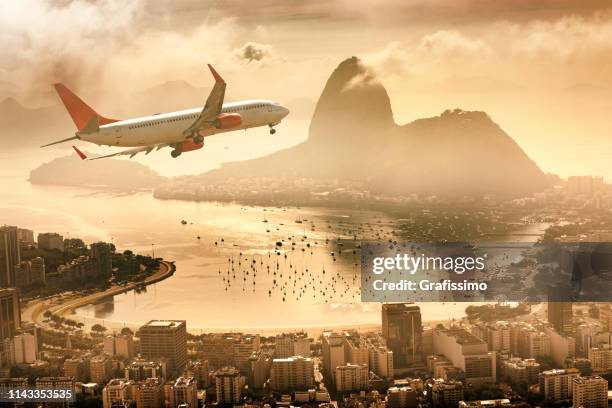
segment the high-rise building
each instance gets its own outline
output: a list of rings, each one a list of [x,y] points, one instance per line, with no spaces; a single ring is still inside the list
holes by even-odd
[[[137,384],[135,388],[135,399],[137,408],[159,408],[163,406],[164,398],[163,386],[161,382],[158,378],[149,378]]]
[[[85,362],[83,358],[72,358],[64,360],[63,372],[65,377],[75,378],[73,380],[80,382],[84,382],[86,378],[87,373],[86,366]]]
[[[409,303],[390,303],[382,305],[382,333],[388,348],[393,352],[394,364],[394,368],[407,367],[422,361],[422,328],[420,308],[416,305]]]
[[[111,408],[119,406],[123,406],[131,400],[131,385],[132,387],[134,382],[123,379],[112,379],[107,383],[102,392],[103,408]]]
[[[107,357],[103,355],[99,355],[91,358],[90,363],[90,381],[96,383],[100,384],[104,384],[110,378],[112,374],[112,364],[111,360]]]
[[[345,392],[366,390],[368,386],[368,377],[369,371],[367,365],[356,365],[350,363],[348,364],[336,367],[335,374],[335,381],[336,389],[340,392]]]
[[[565,369],[555,369],[541,372],[539,376],[539,389],[544,398],[552,402],[568,401],[572,399],[573,391],[573,379],[580,376],[579,370],[575,368],[569,368]]]
[[[295,356],[310,357],[310,341],[307,336],[307,334],[302,332],[303,333],[284,333],[275,337],[275,345],[274,358],[285,358]]]
[[[387,404],[388,408],[416,408],[417,405],[416,400],[416,391],[412,388],[408,386],[397,387],[393,386],[395,387],[390,387],[387,391]]]
[[[270,378],[270,374],[272,365],[272,358],[268,354],[261,351],[255,351],[249,359],[250,365],[250,370],[248,378],[248,382],[251,387],[255,389],[261,389],[264,385],[268,378]]]
[[[68,263],[64,265],[60,265],[57,270],[59,276],[65,280],[77,280],[82,282],[96,277],[98,273],[97,268],[97,262],[87,256],[80,256],[72,260]]]
[[[163,382],[167,378],[166,367],[166,360],[163,358],[153,361],[140,358],[135,358],[130,364],[125,367],[124,372],[124,378],[135,381],[142,381],[148,378],[158,378]]]
[[[501,363],[501,369],[503,374],[511,383],[518,384],[528,385],[537,383],[541,367],[539,363],[534,359],[524,359],[516,357],[505,360]]]
[[[597,347],[602,344],[610,343],[611,337],[610,333],[604,330],[602,323],[592,322],[579,324],[576,328],[574,336],[577,350],[579,350],[582,356],[586,356],[586,351],[591,347]],[[600,335],[606,333],[601,342],[599,340]]]
[[[217,400],[217,404],[228,405],[232,405],[240,402],[242,389],[244,385],[244,377],[241,376],[238,370],[234,367],[225,367],[215,372],[215,384]]]
[[[484,330],[485,334],[484,339],[487,343],[489,351],[495,351],[503,353],[511,353],[511,325],[505,321],[499,321],[495,323],[487,325]]]
[[[311,358],[307,358],[296,356],[282,359],[275,359],[272,361],[271,374],[271,388],[276,391],[285,391],[306,390],[310,388],[314,385],[314,364]]]
[[[103,242],[96,243],[92,243],[90,247],[91,247],[91,258],[97,262],[99,276],[110,276],[112,273],[112,248],[110,244]]]
[[[357,332],[348,332],[344,334],[345,344],[345,358],[346,362],[356,365],[364,365],[369,366],[369,356],[368,347],[366,342],[364,338]]]
[[[64,252],[64,240],[62,235],[55,233],[40,233],[37,238],[38,246],[41,249],[53,250],[55,249]]]
[[[572,379],[573,397],[573,407],[592,408],[608,408],[608,381],[598,376],[587,376],[585,377],[577,377]]]
[[[32,230],[21,228],[17,228],[17,238],[22,244],[29,245],[34,244],[34,234]]]
[[[368,357],[370,370],[380,377],[387,379],[393,379],[394,375],[393,366],[393,352],[389,350],[386,346],[376,343],[370,343],[368,345]]]
[[[462,382],[454,381],[446,381],[438,379],[428,385],[429,389],[429,394],[431,398],[431,406],[435,408],[439,407],[452,408],[457,408],[460,401],[464,399],[464,387]]]
[[[8,378],[0,378],[0,391],[3,395],[7,395],[6,391],[11,390],[27,388],[29,385],[28,378],[24,377],[18,377]],[[5,405],[9,405],[8,403]]]
[[[433,354],[433,328],[430,326],[425,326],[423,327],[422,336],[422,352],[424,356],[428,355]]]
[[[167,392],[166,399],[168,402],[168,406],[173,408],[186,407],[198,407],[197,388],[197,381],[192,377],[179,377],[171,383],[170,387],[166,388]]]
[[[12,338],[21,325],[21,316],[19,300],[19,291],[15,288],[6,288],[4,289],[0,289],[0,341]]]
[[[612,370],[612,348],[610,344],[606,344],[599,347],[592,347],[588,349],[588,359],[591,363],[592,372],[598,374],[602,374],[608,372]]]
[[[0,287],[8,287],[15,286],[15,267],[21,263],[19,241],[17,231],[17,227],[11,226],[2,226],[0,229]]]
[[[232,345],[233,366],[234,366],[242,373],[248,373],[250,370],[250,364],[249,359],[253,353],[256,349],[254,346],[253,339],[249,337],[243,337],[239,341],[235,341]]]
[[[566,363],[567,368],[577,368],[582,376],[587,376],[592,375],[593,371],[592,368],[592,364],[590,360],[586,358],[570,358]]]
[[[61,389],[75,389],[75,383],[74,379],[67,377],[40,377],[36,379],[35,384],[37,389],[48,389],[52,390]]]
[[[322,342],[323,365],[325,377],[333,382],[335,379],[335,367],[346,364],[345,347],[345,342],[344,337],[341,333],[328,332],[324,332],[321,337]]]
[[[433,335],[435,353],[444,355],[454,366],[464,371],[466,381],[475,384],[492,382],[496,382],[496,353],[489,351],[486,343],[480,339],[463,329],[446,329],[436,328]]]
[[[185,365],[187,361],[187,343],[186,322],[182,320],[152,320],[139,329],[139,333],[141,348],[141,354],[146,358],[157,358],[162,357],[167,359],[168,370],[171,372],[179,372]]]
[[[210,385],[209,370],[209,365],[207,360],[192,360],[187,363],[183,376],[188,377],[193,377],[197,382],[198,388],[202,389],[206,389]]]
[[[542,356],[550,356],[551,344],[550,346],[551,339],[547,334],[530,325],[513,327],[512,331],[517,331],[512,337],[516,337],[516,349],[519,356],[526,358],[536,358]]]
[[[15,267],[14,286],[20,288],[24,288],[30,284],[31,280],[31,263],[28,261],[22,261],[17,265]]]
[[[445,367],[454,367],[452,362],[447,358],[443,355],[432,354],[426,357],[426,363],[427,371],[433,375],[433,378],[441,378]]]
[[[575,340],[573,336],[569,334],[562,334],[550,327],[544,327],[544,332],[550,343],[550,353],[549,355],[553,360],[557,367],[564,367],[567,359],[575,356]]]
[[[604,189],[606,184],[602,176],[569,176],[567,180],[567,189],[570,194],[584,194],[589,195]]]
[[[113,334],[105,336],[103,343],[104,347],[104,353],[105,353],[112,357],[116,356],[123,357],[131,360],[134,356],[134,345],[133,336],[128,334],[120,335]]]
[[[559,334],[567,335],[573,333],[573,317],[572,302],[548,302],[548,321]]]
[[[44,258],[40,257],[36,257],[30,261],[30,284],[43,283],[43,285],[46,281],[46,272]]]
[[[35,362],[38,357],[38,340],[36,334],[27,332],[22,332],[9,339],[5,340],[5,351],[9,365],[24,364],[29,364]]]

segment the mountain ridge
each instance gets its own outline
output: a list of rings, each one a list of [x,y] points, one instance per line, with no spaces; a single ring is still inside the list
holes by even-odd
[[[310,126],[308,139],[297,145],[260,158],[239,162],[225,163],[221,167],[193,177],[193,181],[204,183],[222,183],[228,179],[246,181],[255,178],[292,178],[335,179],[360,182],[369,190],[379,193],[405,195],[409,194],[448,195],[495,194],[510,196],[527,195],[543,189],[547,184],[546,176],[511,137],[484,112],[479,111],[447,110],[438,116],[420,119],[401,125],[394,123],[390,98],[385,89],[370,70],[356,56],[341,62],[330,76],[316,105]]]

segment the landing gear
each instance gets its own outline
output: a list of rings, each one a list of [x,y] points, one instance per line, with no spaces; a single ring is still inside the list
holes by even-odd
[[[203,141],[203,137],[200,135],[193,137],[193,143],[197,145],[201,144]]]
[[[270,132],[270,134],[274,135],[276,132],[277,131],[273,128],[271,128],[269,132]]]
[[[171,157],[176,158],[180,156],[182,152],[181,150],[175,149],[171,151]]]

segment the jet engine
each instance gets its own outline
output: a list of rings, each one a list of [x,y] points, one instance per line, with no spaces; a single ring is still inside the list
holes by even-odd
[[[238,127],[242,124],[242,119],[240,114],[236,113],[223,113],[218,115],[216,119],[213,123],[213,126],[218,129],[230,129]]]

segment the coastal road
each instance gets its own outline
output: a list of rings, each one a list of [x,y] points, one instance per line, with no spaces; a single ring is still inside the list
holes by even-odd
[[[134,289],[142,285],[148,286],[165,279],[173,274],[175,269],[173,263],[166,261],[161,261],[158,270],[141,282],[134,282],[123,285],[114,285],[106,290],[88,295],[82,296],[75,292],[69,295],[62,294],[45,299],[32,301],[22,310],[22,320],[36,323],[44,326],[43,319],[43,315],[46,309],[59,316],[65,316],[73,313],[75,309]]]

